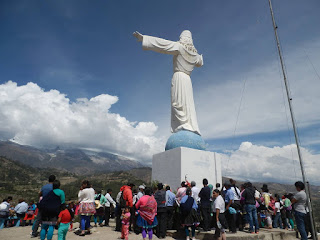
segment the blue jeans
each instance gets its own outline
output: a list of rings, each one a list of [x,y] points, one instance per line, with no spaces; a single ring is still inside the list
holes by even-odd
[[[280,229],[283,229],[282,223],[281,214],[280,212],[277,212],[273,221],[273,228],[278,228],[279,225]]]
[[[19,227],[21,222],[22,222],[22,225],[25,226],[25,222],[24,217],[25,217],[25,213],[21,214],[17,214],[17,222],[15,223],[15,227]]]
[[[97,221],[99,217],[99,224],[103,224],[102,223],[104,219],[104,216],[94,215],[94,223],[97,224]]]
[[[191,233],[192,233],[192,237],[196,236],[195,235],[195,225],[192,225],[191,228],[192,232]],[[190,233],[189,234],[189,227],[187,226],[185,226],[185,232],[187,237],[189,237]]]
[[[54,229],[54,225],[42,224],[41,229],[40,235],[40,239],[43,240],[47,237],[48,240],[51,240],[53,236]]]
[[[3,229],[5,225],[5,223],[7,220],[7,218],[5,217],[0,217],[0,229]]]
[[[301,236],[301,239],[303,240],[307,240],[307,234],[305,228],[305,220],[306,214],[299,212],[295,211],[294,213],[296,222],[297,228]]]
[[[85,215],[81,215],[81,222],[80,220],[81,226],[81,230],[89,230],[90,228],[90,223],[91,215],[87,216]]]
[[[255,232],[258,232],[259,230],[259,226],[257,216],[257,210],[255,205],[245,205],[245,209],[247,213],[250,226],[250,232],[254,232],[254,225],[255,227]]]

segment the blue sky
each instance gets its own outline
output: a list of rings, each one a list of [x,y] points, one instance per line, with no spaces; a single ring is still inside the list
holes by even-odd
[[[227,150],[237,150],[242,142],[250,142],[256,145],[262,145],[270,148],[289,145],[294,141],[291,131],[291,122],[287,122],[288,113],[283,100],[283,89],[269,9],[268,0],[254,1],[164,1],[160,2],[148,1],[91,1],[87,0],[67,1],[42,1],[38,0],[24,1],[3,0],[0,4],[0,84],[5,84],[10,80],[17,84],[16,88],[32,82],[45,93],[53,89],[60,92],[55,97],[70,100],[70,104],[75,103],[80,98],[92,99],[102,94],[114,95],[118,99],[108,98],[110,107],[108,111],[131,123],[134,128],[140,122],[152,123],[155,125],[144,125],[138,134],[144,143],[150,141],[163,144],[170,135],[170,83],[172,75],[172,57],[142,50],[141,43],[136,42],[132,34],[136,30],[143,34],[156,36],[177,41],[182,30],[189,29],[193,34],[194,43],[197,49],[204,57],[204,67],[193,70],[192,77],[196,107],[200,129],[208,145],[208,149],[222,153]],[[320,2],[315,0],[303,1],[291,0],[273,1],[274,10],[286,63],[302,145],[313,154],[320,154],[320,134],[319,97],[320,81],[307,57],[309,57],[317,72],[320,73],[320,34],[319,30],[320,18],[319,12]],[[144,156],[137,154],[137,150],[124,151],[120,149],[123,143],[119,140],[118,145],[110,145],[104,149],[146,161],[163,146],[153,148],[148,145],[148,155]],[[25,128],[14,131],[4,129],[0,130],[7,139],[20,138],[21,143],[39,145]],[[235,134],[234,129],[244,81],[246,82],[241,109]],[[48,144],[57,144],[58,140],[53,142],[47,135]],[[62,139],[64,143],[72,144],[72,140]],[[91,144],[91,148],[100,148],[103,146]],[[61,98],[61,94],[66,94],[65,98]],[[2,109],[4,115],[8,109]],[[18,123],[23,125],[23,118]],[[109,142],[112,138],[104,137]],[[151,134],[146,133],[150,127]],[[131,136],[136,139],[134,131]]]

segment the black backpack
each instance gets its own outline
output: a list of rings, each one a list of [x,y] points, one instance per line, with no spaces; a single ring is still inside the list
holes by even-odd
[[[182,215],[186,216],[187,215],[191,212],[194,201],[194,199],[192,197],[188,196],[188,200],[187,198],[186,202],[180,204],[180,208]]]
[[[43,220],[45,220],[56,217],[59,215],[60,211],[61,201],[60,197],[56,195],[53,191],[50,191],[37,205],[42,214],[41,213],[42,219]]]
[[[127,204],[126,201],[123,196],[123,192],[122,190],[119,202],[120,206],[120,208],[125,208]]]

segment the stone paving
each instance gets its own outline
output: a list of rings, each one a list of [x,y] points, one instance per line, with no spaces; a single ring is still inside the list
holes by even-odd
[[[254,240],[258,239],[271,240],[292,240],[296,239],[295,236],[295,232],[277,229],[272,230],[262,229],[259,234],[251,234],[244,232],[239,232],[235,234],[227,233],[227,240]],[[72,232],[68,232],[67,236],[66,238],[70,240],[77,240],[81,239],[92,240],[106,239],[111,240],[115,240],[120,237],[120,233],[114,231],[115,224],[113,219],[110,219],[110,227],[96,227],[92,228],[92,234],[81,237],[76,235]],[[17,227],[5,228],[0,231],[0,240],[15,240],[30,239],[31,226],[27,226],[25,227]],[[196,231],[196,238],[200,240],[214,239],[214,231],[206,232]],[[166,238],[168,240],[181,240],[185,239],[183,232],[169,231]],[[141,234],[137,235],[134,233],[130,233],[129,240],[141,240],[142,238]],[[57,240],[57,230],[55,230],[53,240]],[[74,227],[78,227],[78,223],[74,223]],[[158,239],[155,235],[153,239]],[[37,240],[38,238],[32,238]]]

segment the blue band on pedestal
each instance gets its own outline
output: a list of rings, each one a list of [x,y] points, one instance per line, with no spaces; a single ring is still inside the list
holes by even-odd
[[[201,136],[193,132],[185,130],[182,130],[172,134],[169,138],[166,144],[165,149],[166,151],[172,149],[179,147],[183,147],[201,150],[205,150],[205,143]]]

